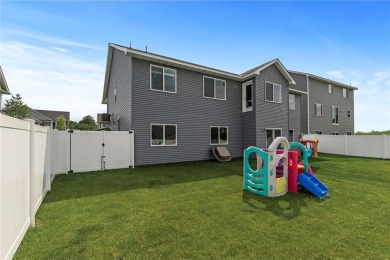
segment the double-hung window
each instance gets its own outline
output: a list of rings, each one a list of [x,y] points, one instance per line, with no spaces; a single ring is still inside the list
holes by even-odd
[[[203,96],[206,98],[211,98],[215,99],[226,100],[226,81],[224,80],[208,77],[204,76],[203,79]]]
[[[348,110],[347,113],[347,117],[350,118],[351,116],[351,110]]]
[[[316,129],[315,134],[320,135],[324,134],[323,133],[323,131],[321,130],[317,130]]]
[[[333,94],[334,92],[334,86],[330,84],[328,86],[328,93]]]
[[[332,124],[334,125],[338,125],[339,123],[339,107],[335,106],[332,106]]]
[[[282,129],[266,129],[266,147],[268,147],[273,141],[275,139],[282,136]]]
[[[151,137],[150,135],[151,141],[151,146],[176,146],[177,144],[177,125],[171,124],[151,124]]]
[[[210,144],[213,145],[219,145],[223,144],[224,145],[228,144],[228,127],[216,126],[211,126],[210,129]]]
[[[321,104],[317,104],[316,102],[315,107],[315,115],[318,116],[323,116],[323,105]]]
[[[350,95],[349,90],[349,89],[343,88],[343,98],[349,98],[349,93]]]
[[[176,93],[176,70],[168,68],[152,65],[151,64],[150,71],[150,89],[153,90],[172,93]]]
[[[289,94],[289,109],[291,110],[295,110],[295,95],[293,94]]]
[[[281,103],[282,99],[282,94],[281,85],[273,83],[267,82],[265,82],[265,100],[270,102]]]

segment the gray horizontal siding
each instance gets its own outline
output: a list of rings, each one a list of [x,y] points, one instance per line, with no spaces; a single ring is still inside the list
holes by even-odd
[[[306,75],[299,74],[290,72],[289,73],[293,78],[296,83],[296,85],[292,85],[291,84],[290,89],[295,89],[295,90],[307,92],[307,79]]]
[[[307,134],[308,132],[308,95],[304,94],[302,94],[300,98],[301,106],[301,132]]]
[[[299,136],[301,132],[301,95],[294,95],[295,97],[295,110],[289,110],[289,129],[293,129],[294,131],[294,140],[292,141],[299,141]]]
[[[243,142],[243,150],[249,147],[250,146],[256,146],[256,119],[255,115],[256,107],[256,79],[254,78],[252,79],[253,83],[253,110],[249,112],[242,113],[242,122]]]
[[[282,135],[287,137],[288,133],[288,95],[289,91],[288,86],[289,86],[288,82],[285,78],[276,67],[277,66],[273,65],[260,72],[259,76],[256,77],[256,140],[256,146],[261,148],[266,146],[266,133],[265,129],[270,128],[282,128]],[[266,81],[282,85],[282,103],[276,103],[265,101],[265,81]]]
[[[131,114],[132,82],[131,74],[132,66],[132,59],[124,54],[125,53],[114,48],[113,53],[110,76],[109,81],[108,90],[107,113],[113,114],[114,118],[118,120],[118,116],[120,121],[113,125],[113,130],[130,130],[131,126],[132,112]],[[115,87],[117,92],[117,102],[115,102],[114,97],[114,91]]]
[[[334,132],[338,132],[341,134],[345,134],[349,131],[354,132],[354,98],[353,91],[350,91],[350,98],[342,98],[342,87],[334,86],[334,93],[329,95],[328,90],[328,83],[322,82],[315,79],[310,78],[309,82],[310,102],[309,107],[310,123],[310,132],[314,134],[316,130],[322,130],[324,134],[331,134]],[[339,125],[332,125],[331,112],[332,106],[338,106],[340,111],[339,116]],[[315,116],[315,103],[323,104],[323,116]],[[347,111],[351,109],[351,116],[349,119],[347,116]]]
[[[133,58],[133,130],[135,130],[135,160],[137,165],[177,162],[184,161],[205,160],[213,158],[210,152],[210,126],[227,126],[229,139],[228,149],[233,157],[242,157],[242,128],[241,105],[241,89],[239,82],[226,80],[227,97],[226,101],[203,98],[203,76],[208,76],[199,73],[178,68],[172,68],[177,70],[177,94],[167,93],[150,90],[150,62]],[[177,146],[168,147],[160,146],[150,146],[150,123],[177,124]]]

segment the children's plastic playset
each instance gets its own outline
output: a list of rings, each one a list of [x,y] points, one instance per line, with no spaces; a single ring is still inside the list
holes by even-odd
[[[301,143],[297,142],[293,142],[289,143],[285,137],[277,137],[266,150],[255,147],[249,147],[244,152],[244,172],[243,185],[244,189],[257,194],[270,197],[275,197],[284,195],[289,191],[294,193],[298,193],[298,188],[301,187],[306,189],[318,198],[322,199],[328,196],[328,189],[313,173],[308,163],[308,158],[312,151]],[[257,170],[252,169],[250,165],[250,158],[253,153],[256,154],[257,162]],[[294,147],[301,148],[303,160],[298,163],[298,151],[289,150]]]

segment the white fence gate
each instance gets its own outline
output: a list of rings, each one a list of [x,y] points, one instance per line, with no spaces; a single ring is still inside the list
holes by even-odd
[[[74,172],[81,172],[121,168],[134,167],[134,131],[71,131],[67,132],[57,131],[52,131],[51,136],[51,144],[52,154],[56,155],[51,161],[51,174]]]
[[[319,140],[318,151],[323,153],[336,154],[350,156],[354,156],[375,158],[390,159],[390,136],[382,135],[383,136],[360,135],[315,135],[303,135],[305,140],[314,138]]]

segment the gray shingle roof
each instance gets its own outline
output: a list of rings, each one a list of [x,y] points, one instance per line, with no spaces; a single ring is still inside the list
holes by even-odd
[[[35,109],[35,111],[39,113],[52,120],[52,121],[56,121],[56,119],[62,115],[63,115],[68,122],[70,119],[70,112],[64,111],[59,111],[41,110]]]

